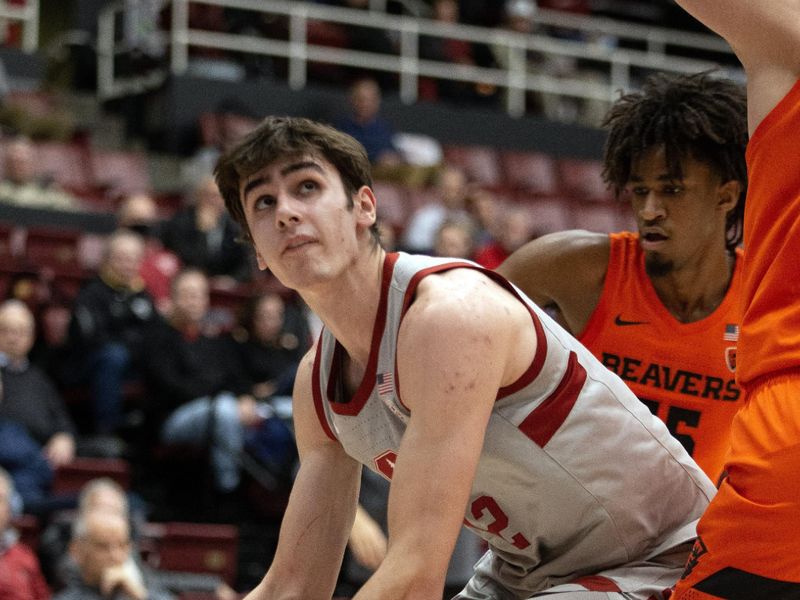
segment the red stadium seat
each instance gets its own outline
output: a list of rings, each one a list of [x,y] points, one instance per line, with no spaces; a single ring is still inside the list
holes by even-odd
[[[444,145],[443,150],[445,163],[458,167],[464,170],[470,180],[481,185],[490,186],[499,186],[503,184],[503,176],[500,164],[499,152],[495,149],[487,146],[459,145]]]
[[[89,161],[93,187],[104,190],[110,196],[121,196],[132,193],[150,191],[152,186],[146,155],[138,152],[111,150],[93,150]]]
[[[375,181],[373,187],[375,193],[377,198],[377,208],[378,218],[383,221],[396,228],[404,227],[409,214],[410,203],[406,188],[400,185],[381,181]]]
[[[124,489],[129,489],[131,479],[130,466],[126,460],[107,458],[90,458],[80,457],[67,464],[61,466],[56,470],[53,485],[53,493],[74,493],[79,492],[83,485],[95,478],[107,477],[115,481]]]
[[[536,195],[553,196],[559,194],[559,182],[555,159],[547,154],[535,152],[503,151],[500,155],[501,163],[506,184],[516,189],[522,190],[530,194]]]
[[[13,517],[11,525],[20,535],[20,541],[35,551],[38,547],[40,534],[40,523],[36,516],[28,514],[23,514]]]
[[[525,200],[524,204],[530,207],[532,217],[533,231],[538,235],[572,228],[572,217],[570,213],[570,202],[562,198],[534,198]]]
[[[561,190],[566,194],[582,200],[603,201],[609,200],[613,197],[602,177],[603,166],[600,161],[575,159],[558,159],[558,170]]]
[[[86,152],[83,146],[76,144],[70,144],[55,142],[44,142],[35,144],[35,149],[38,173],[42,176],[50,177],[61,187],[77,192],[81,192],[91,188],[91,174],[87,167]]]
[[[619,231],[621,223],[620,212],[620,206],[616,203],[612,202],[604,203],[596,203],[573,201],[571,206],[571,210],[573,227],[590,231],[605,233]]]
[[[215,574],[219,576],[230,585],[234,585],[237,571],[237,561],[239,537],[238,528],[232,525],[169,522],[167,523],[149,523],[142,533],[142,537],[147,539],[147,545],[150,549],[147,559],[148,564],[160,570]]]
[[[39,271],[44,270],[50,271],[55,275],[64,274],[83,278],[86,274],[81,262],[81,242],[83,234],[79,231],[71,229],[60,229],[48,227],[30,227],[25,236],[23,260],[24,264]]]

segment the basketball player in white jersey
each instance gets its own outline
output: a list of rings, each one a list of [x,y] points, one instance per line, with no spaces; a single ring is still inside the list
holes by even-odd
[[[580,344],[501,277],[464,261],[384,252],[375,237],[376,202],[365,152],[355,140],[329,127],[305,119],[270,117],[219,161],[215,175],[227,205],[253,243],[260,268],[268,268],[285,286],[297,290],[325,324],[320,339],[299,366],[293,408],[301,465],[284,519],[274,562],[250,599],[330,599],[355,511],[361,463],[391,480],[387,557],[355,599],[441,599],[447,565],[460,527],[466,525],[488,542],[490,549],[478,564],[471,580],[458,599],[598,598],[657,599],[678,580],[695,535],[695,524],[714,492],[712,484],[658,419]]]

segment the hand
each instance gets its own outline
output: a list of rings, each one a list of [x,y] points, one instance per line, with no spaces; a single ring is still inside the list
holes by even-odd
[[[348,543],[350,549],[356,561],[363,566],[373,571],[377,569],[385,557],[387,549],[387,538],[376,521],[359,505],[357,510],[355,519]]]
[[[61,432],[53,435],[44,448],[44,453],[48,461],[53,468],[56,468],[72,461],[75,456],[75,442],[72,434]]]
[[[257,410],[257,403],[254,397],[250,395],[242,395],[238,397],[238,402],[239,418],[243,427],[251,427],[259,424],[262,420]]]
[[[147,590],[144,586],[141,576],[134,562],[130,559],[123,564],[107,568],[102,574],[100,584],[100,590],[103,596],[111,596],[119,591],[136,600],[146,600],[148,596]]]

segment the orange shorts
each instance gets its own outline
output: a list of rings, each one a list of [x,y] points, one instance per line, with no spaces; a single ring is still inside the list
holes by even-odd
[[[726,464],[728,475],[698,524],[698,538],[672,600],[703,600],[715,598],[758,600],[763,598],[800,599],[800,373],[772,377],[749,392],[747,401],[734,418],[731,431],[731,447]]]

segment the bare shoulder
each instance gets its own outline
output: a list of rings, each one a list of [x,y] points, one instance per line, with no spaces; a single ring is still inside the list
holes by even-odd
[[[498,268],[498,272],[515,284],[529,297],[541,306],[549,306],[559,311],[572,332],[578,332],[582,329],[599,300],[609,262],[610,240],[608,235],[580,230],[570,230],[546,235],[530,242],[515,252]]]
[[[478,270],[465,268],[456,268],[440,274],[429,275],[420,282],[415,298],[403,319],[398,338],[397,363],[403,381],[432,381],[440,379],[443,373],[472,372],[479,364],[481,375],[498,386],[512,382],[522,374],[532,360],[536,342],[530,314],[526,306],[509,291]]]
[[[524,290],[524,284],[529,280],[552,278],[556,280],[561,279],[564,267],[577,267],[585,272],[604,271],[607,266],[610,245],[608,235],[580,230],[569,230],[544,235],[526,244],[516,251],[498,267],[497,271]]]
[[[496,337],[501,338],[517,330],[525,323],[530,323],[530,316],[525,306],[509,292],[485,274],[475,269],[457,268],[442,273],[428,276],[422,279],[417,290],[414,301],[404,318],[402,328],[417,338],[430,338],[432,344],[438,339],[457,340],[468,340],[475,335],[482,335],[489,330]]]

